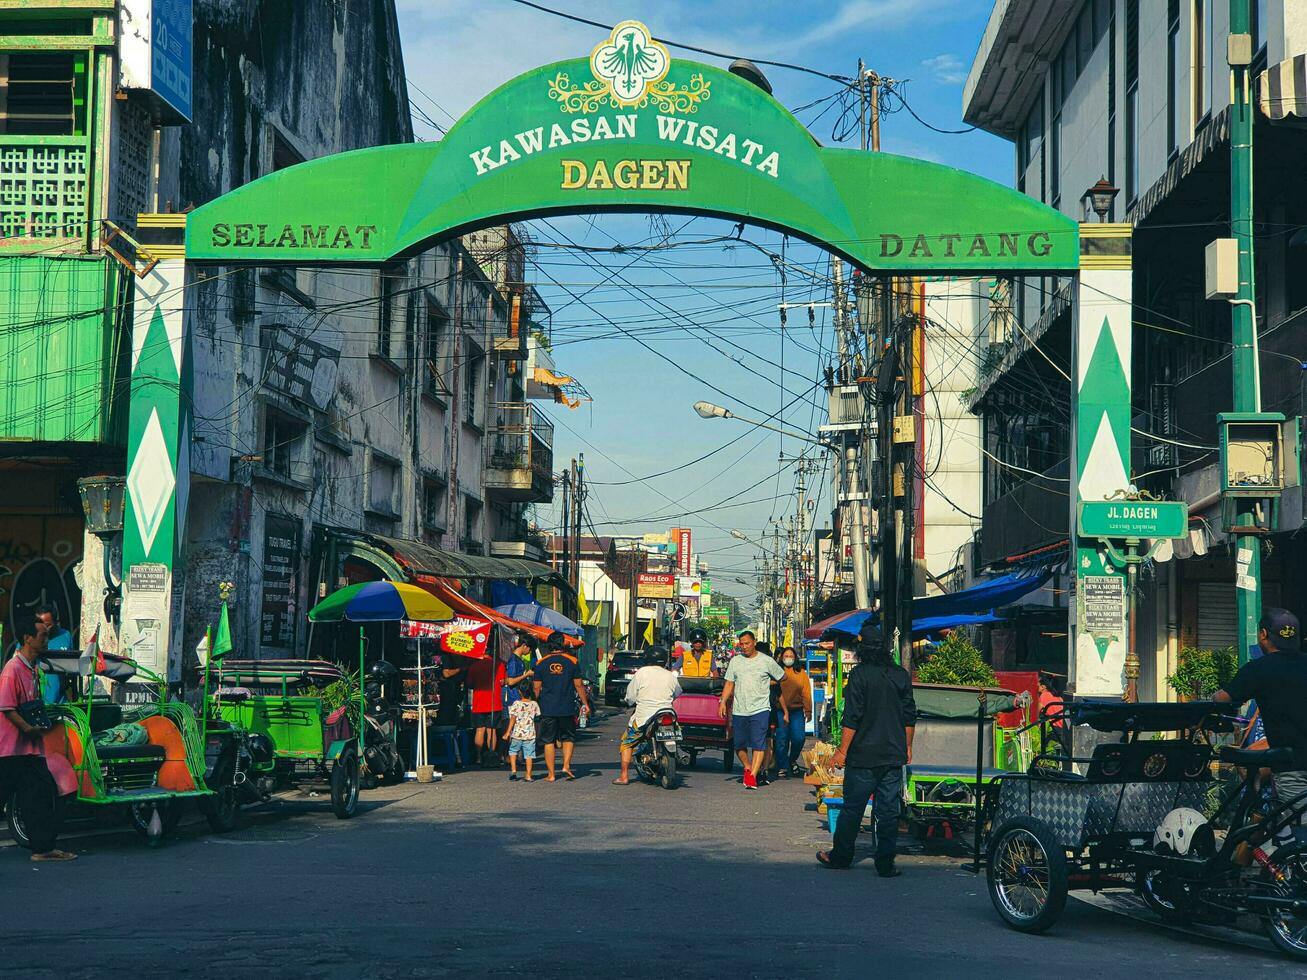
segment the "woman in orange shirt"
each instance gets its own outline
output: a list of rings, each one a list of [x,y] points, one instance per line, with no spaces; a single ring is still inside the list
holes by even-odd
[[[806,740],[806,724],[813,714],[813,698],[811,681],[794,647],[784,647],[778,658],[784,670],[780,683],[775,740],[776,764],[781,777],[803,775],[797,764]],[[781,708],[788,714],[788,719],[783,718]]]

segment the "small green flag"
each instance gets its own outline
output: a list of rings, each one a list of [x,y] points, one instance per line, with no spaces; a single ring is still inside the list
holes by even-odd
[[[223,602],[218,626],[210,656],[216,659],[221,657],[232,650],[232,644],[227,603]]]

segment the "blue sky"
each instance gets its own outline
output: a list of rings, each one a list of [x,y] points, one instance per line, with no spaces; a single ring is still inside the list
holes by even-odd
[[[759,549],[731,538],[731,528],[760,539],[772,519],[795,512],[793,465],[777,461],[804,451],[804,443],[729,420],[700,420],[690,406],[703,398],[756,418],[771,414],[786,427],[810,433],[820,421],[821,390],[814,386],[833,343],[828,310],[792,311],[782,332],[777,303],[829,301],[829,261],[818,249],[755,227],[744,232],[751,245],[724,245],[711,239],[734,233],[728,221],[672,216],[579,217],[532,223],[538,286],[552,308],[556,362],[585,385],[595,400],[573,412],[551,405],[558,467],[582,452],[591,489],[588,511],[598,533],[638,533],[689,525],[718,590],[743,596]],[[786,62],[853,76],[859,57],[883,76],[909,80],[903,92],[919,116],[941,129],[961,129],[961,90],[992,5],[982,0],[857,0],[804,4],[730,1],[644,4],[550,0],[544,5],[608,24],[635,17],[669,40],[752,58]],[[586,54],[604,32],[505,1],[397,0],[411,99],[432,121],[445,126],[506,79],[550,61]],[[962,167],[1004,183],[1012,181],[1012,145],[987,134],[938,135],[901,110],[882,118],[882,150]],[[778,99],[793,110],[836,93],[838,83],[798,72],[766,68]],[[834,100],[797,113],[819,140],[833,145],[839,109]],[[644,253],[580,252],[568,245],[608,248],[667,239],[677,247]],[[439,139],[439,132],[415,115],[415,129],[422,139]],[[694,467],[650,477],[714,450],[714,455]],[[818,527],[829,519],[828,490],[813,514]],[[558,521],[554,507],[539,509],[542,525]],[[719,62],[672,48],[672,56]],[[856,122],[845,144],[858,144]]]

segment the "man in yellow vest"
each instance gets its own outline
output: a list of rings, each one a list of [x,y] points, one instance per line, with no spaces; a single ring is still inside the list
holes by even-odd
[[[683,677],[710,677],[711,673],[713,657],[711,649],[708,648],[706,631],[700,629],[690,630],[689,638],[691,645],[689,649],[684,651],[683,661],[681,671]]]

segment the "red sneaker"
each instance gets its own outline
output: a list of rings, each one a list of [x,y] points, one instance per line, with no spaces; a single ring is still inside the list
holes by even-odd
[[[758,786],[757,778],[751,769],[746,769],[743,775],[743,784],[746,789],[756,790]]]

